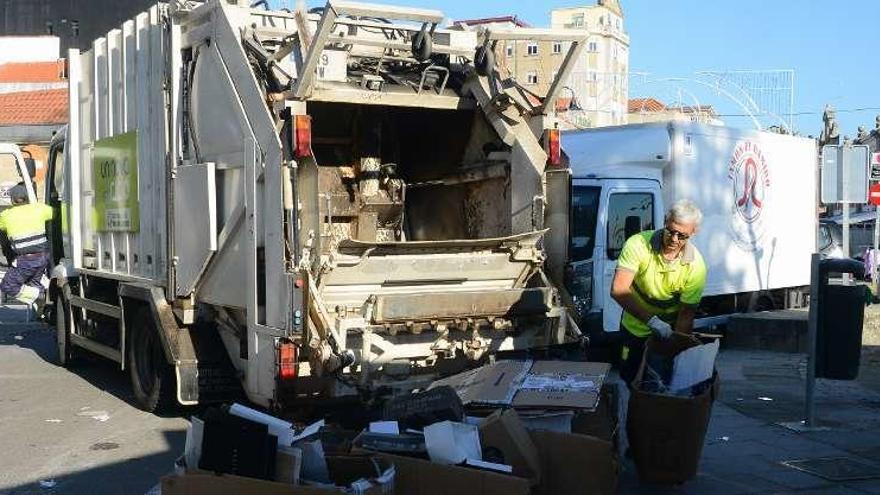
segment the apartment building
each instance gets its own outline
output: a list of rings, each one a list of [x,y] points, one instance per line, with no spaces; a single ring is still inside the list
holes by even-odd
[[[551,27],[582,30],[588,32],[588,41],[560,95],[558,106],[562,119],[572,127],[590,127],[625,124],[627,119],[629,38],[623,26],[624,15],[618,0],[599,0],[596,5],[551,10]],[[514,77],[523,87],[541,98],[546,94],[562,63],[569,48],[569,43],[546,41],[511,41],[496,47],[496,59],[499,70]],[[457,21],[452,25],[464,29],[477,29],[481,27],[513,29],[531,27],[516,16],[505,16]]]

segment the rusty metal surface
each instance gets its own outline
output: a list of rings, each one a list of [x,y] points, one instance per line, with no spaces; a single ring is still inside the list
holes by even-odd
[[[548,309],[549,289],[513,289],[500,291],[482,292],[458,292],[411,294],[392,294],[377,296],[373,321],[378,324],[416,320],[427,320],[441,318],[465,318],[483,316],[498,316],[511,317],[545,313]]]

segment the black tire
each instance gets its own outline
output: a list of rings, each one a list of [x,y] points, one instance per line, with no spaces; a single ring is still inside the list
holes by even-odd
[[[160,339],[150,314],[143,310],[138,312],[132,320],[133,324],[127,344],[127,360],[134,395],[138,407],[147,412],[168,412],[174,407],[176,386],[173,370],[166,360]]]
[[[56,333],[56,349],[57,353],[56,358],[59,365],[68,368],[72,367],[76,362],[78,357],[78,353],[75,347],[71,344],[70,339],[74,324],[73,314],[69,304],[63,293],[59,288],[54,303],[54,322]]]

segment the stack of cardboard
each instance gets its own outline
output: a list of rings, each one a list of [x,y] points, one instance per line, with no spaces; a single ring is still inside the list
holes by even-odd
[[[310,425],[297,433],[288,422],[234,403],[229,409],[209,409],[202,418],[194,417],[187,434],[184,456],[179,462],[177,473],[162,480],[162,495],[248,493],[299,495],[348,493],[362,495],[373,495],[393,493],[395,467],[389,462],[373,455],[357,454],[326,448],[320,436],[324,421]]]
[[[434,495],[557,495],[611,494],[616,490],[618,471],[617,456],[611,440],[614,420],[603,381],[608,370],[607,364],[551,361],[502,361],[436,382],[427,390],[393,399],[362,431],[331,430],[320,421],[298,431],[285,421],[238,405],[193,420],[179,472],[163,480],[163,495],[189,494],[256,493],[302,495],[324,493]]]
[[[527,360],[523,361],[501,361],[435,382],[427,394],[448,386],[457,393],[467,415],[457,420],[447,420],[425,426],[422,431],[409,430],[406,434],[424,435],[424,452],[402,453],[400,448],[370,448],[361,440],[373,434],[367,431],[355,442],[356,448],[370,450],[396,466],[396,492],[417,495],[439,494],[458,495],[465,493],[480,495],[511,494],[606,494],[615,492],[619,465],[611,439],[614,430],[611,403],[603,384],[608,364]],[[592,429],[603,437],[580,434],[577,428]],[[415,395],[415,402],[424,402]]]

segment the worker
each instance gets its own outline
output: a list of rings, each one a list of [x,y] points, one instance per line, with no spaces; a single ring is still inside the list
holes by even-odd
[[[621,320],[621,349],[620,376],[628,385],[634,379],[642,359],[645,341],[653,334],[661,338],[669,338],[674,331],[687,334],[692,332],[696,307],[701,299],[707,272],[703,258],[690,241],[696,233],[702,218],[702,213],[694,203],[688,200],[679,200],[670,207],[665,216],[664,228],[654,231],[645,231],[632,236],[625,243],[619,258],[611,289],[612,298],[621,305],[624,311]]]
[[[45,224],[53,215],[53,208],[41,203],[28,203],[28,194],[24,184],[19,184],[8,190],[13,207],[0,212],[0,228],[5,234],[15,257],[14,261],[8,260],[9,266],[0,284],[0,292],[6,296],[12,296],[17,300],[33,306],[44,292],[41,281],[49,263],[49,246]]]

